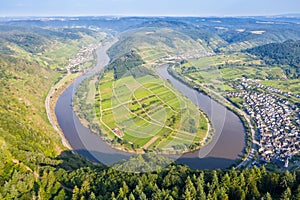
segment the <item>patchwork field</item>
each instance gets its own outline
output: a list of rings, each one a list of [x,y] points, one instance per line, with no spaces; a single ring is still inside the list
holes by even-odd
[[[232,89],[230,86],[229,82],[238,78],[246,77],[252,79],[256,79],[263,80],[269,85],[277,85],[276,88],[286,88],[287,84],[290,84],[289,88],[291,92],[297,93],[297,89],[299,88],[298,81],[289,81],[286,76],[283,68],[279,66],[269,66],[263,65],[261,60],[255,59],[251,57],[246,54],[238,52],[240,53],[226,54],[220,54],[212,56],[205,57],[197,59],[191,59],[187,60],[181,65],[174,66],[173,69],[184,77],[196,84],[205,86],[218,92],[231,91]]]
[[[99,84],[96,97],[96,110],[103,132],[111,139],[118,141],[115,145],[130,150],[153,150],[163,152],[181,152],[195,149],[201,146],[208,130],[207,120],[197,107],[189,100],[176,91],[172,89],[170,84],[158,78],[148,75],[142,77],[136,78],[128,76],[114,81],[114,76],[113,71],[107,71],[104,75]]]

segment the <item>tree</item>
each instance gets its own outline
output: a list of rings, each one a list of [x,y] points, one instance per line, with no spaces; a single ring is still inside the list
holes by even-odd
[[[229,193],[229,199],[238,200],[244,200],[246,197],[246,195],[244,191],[240,186],[235,186],[237,187],[231,187]]]
[[[90,185],[89,181],[85,180],[82,185],[80,191],[80,195],[83,196],[88,196],[86,195],[90,194]]]
[[[126,195],[129,191],[129,189],[125,181],[123,181],[123,190]]]
[[[138,180],[138,184],[136,186],[134,190],[134,192],[138,197],[143,191],[143,185],[141,181],[142,180]]]
[[[73,190],[72,199],[73,200],[78,200],[79,199],[79,195],[80,191],[78,187],[76,185]]]
[[[206,199],[206,195],[204,191],[204,175],[202,172],[197,179],[196,184],[196,193],[197,199],[201,200],[205,200]]]
[[[186,181],[185,190],[183,195],[184,199],[188,199],[186,200],[192,199],[190,200],[196,199],[196,190],[193,183],[192,182],[190,176],[188,176]]]
[[[113,191],[111,194],[111,198],[112,200],[116,200],[115,193]]]
[[[251,178],[248,179],[247,192],[247,198],[259,198],[260,194],[256,184],[256,181]]]
[[[300,199],[300,184],[297,188],[296,193],[294,196],[294,199]]]
[[[290,200],[291,198],[291,192],[290,188],[287,188],[283,193],[281,197],[282,200]]]
[[[216,190],[217,195],[218,199],[223,200],[228,200],[229,198],[227,192],[226,194],[226,189],[222,187],[219,188],[221,189]]]
[[[123,199],[127,196],[126,195],[124,191],[123,188],[120,188],[119,191],[117,198],[119,198]]]
[[[211,184],[211,188],[212,190],[216,190],[219,186],[219,182],[217,173],[214,169],[213,171],[213,175]]]
[[[227,192],[231,184],[230,182],[230,178],[227,172],[222,178],[221,181],[221,187],[225,188],[226,190]]]
[[[262,200],[272,200],[272,198],[270,194],[270,193],[267,192],[261,199]]]
[[[281,182],[280,184],[283,189],[286,189],[288,187],[292,187],[295,180],[294,176],[289,171],[285,171],[284,176],[283,174],[281,178]]]
[[[140,200],[147,200],[147,198],[145,194],[145,193],[142,192],[139,197]]]
[[[64,190],[62,189],[54,199],[55,200],[62,200],[66,199],[66,195]]]
[[[243,173],[241,173],[239,177],[239,186],[242,188],[244,188],[246,184],[245,182],[245,178]]]
[[[135,200],[135,198],[132,192],[131,192],[129,196],[129,200]]]

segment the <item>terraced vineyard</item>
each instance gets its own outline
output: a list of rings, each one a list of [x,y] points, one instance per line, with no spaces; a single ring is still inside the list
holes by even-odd
[[[114,74],[112,70],[105,73],[99,84],[97,97],[96,112],[100,122],[102,129],[108,138],[118,141],[115,145],[128,150],[134,150],[142,152],[145,150],[152,150],[170,153],[172,152],[177,153],[192,150],[205,144],[205,137],[208,131],[208,127],[206,118],[192,102],[171,88],[169,83],[150,75],[136,78],[128,76],[114,81]]]

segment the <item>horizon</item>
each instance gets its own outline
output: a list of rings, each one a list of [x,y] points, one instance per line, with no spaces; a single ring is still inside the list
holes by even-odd
[[[92,16],[120,16],[124,17],[128,16],[155,17],[230,17],[257,16],[266,16],[283,15],[291,13],[300,13],[300,4],[298,0],[279,0],[275,1],[269,0],[254,0],[250,1],[232,0],[225,0],[221,2],[218,0],[212,0],[209,2],[201,0],[189,0],[184,2],[177,0],[154,0],[150,2],[146,0],[114,0],[110,1],[98,0],[78,0],[74,2],[70,0],[54,0],[50,2],[43,2],[36,0],[12,0],[8,2],[2,2],[2,6],[0,8],[0,16],[3,17],[59,17],[63,16],[67,17]]]
[[[222,15],[224,16],[218,15],[30,15],[25,15],[13,16],[15,15],[7,16],[1,16],[0,14],[0,18],[72,18],[97,17],[102,17],[123,18],[128,18],[132,17],[143,18],[156,18],[154,17],[161,18],[190,18],[188,17],[195,18],[237,18],[258,17],[300,17],[300,12],[298,13],[283,13],[279,14],[261,15]]]

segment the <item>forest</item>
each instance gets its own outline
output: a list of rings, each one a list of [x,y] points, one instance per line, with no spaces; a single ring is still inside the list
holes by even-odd
[[[167,24],[168,28],[181,27],[191,27],[181,31],[190,37],[196,39],[203,38],[210,49],[224,50],[222,47],[243,39],[229,31],[216,31],[212,21],[220,19],[209,19],[199,22],[197,18],[168,19],[168,23],[151,22],[152,18],[122,18],[118,20],[110,20],[90,18],[84,18],[84,20],[72,21],[53,20],[48,22],[39,20],[1,22],[0,33],[0,199],[10,200],[15,199],[72,199],[76,200],[91,199],[126,199],[130,200],[161,199],[211,199],[215,200],[238,199],[260,199],[264,200],[275,199],[300,199],[300,171],[283,171],[277,172],[267,171],[264,167],[248,169],[196,170],[175,162],[163,168],[148,165],[152,162],[163,164],[170,162],[163,157],[145,154],[132,157],[128,162],[122,163],[109,167],[99,163],[94,163],[79,155],[72,152],[62,145],[60,137],[50,124],[45,111],[45,99],[51,87],[65,75],[57,70],[57,66],[64,65],[66,60],[75,55],[82,46],[100,41],[97,31],[81,28],[69,28],[73,26],[102,26],[110,34],[115,34],[115,31],[127,31],[129,27],[138,28],[144,26],[157,26],[162,27]],[[283,43],[274,43],[247,50],[248,53],[258,56],[268,64],[283,65],[288,69],[291,77],[299,78],[299,41],[288,41]],[[125,54],[118,60],[114,60],[109,67],[114,70],[116,80],[124,75],[125,68],[138,77],[145,74],[152,74],[147,68],[140,68],[136,71],[130,70],[145,63],[135,50]],[[255,20],[245,19],[229,19],[222,19],[224,28],[256,27]],[[282,30],[287,26],[288,38],[300,38],[292,33],[297,32],[293,24],[281,25]],[[132,173],[128,172],[132,167],[151,172]],[[259,38],[260,45],[266,40]],[[281,34],[274,31],[273,37]],[[210,36],[205,33],[214,30]],[[253,39],[255,35],[247,33]],[[295,51],[287,51],[293,47]],[[289,52],[287,57],[281,56]],[[83,91],[88,87],[84,85]]]
[[[245,50],[245,52],[246,52],[259,57],[260,59],[264,61],[266,65],[272,65],[270,66],[278,65],[282,66],[285,70],[287,76],[296,79],[300,77],[300,41],[298,40],[296,41],[290,40],[287,41],[282,43],[272,43]]]
[[[250,170],[244,170],[240,171],[235,169],[202,171],[198,170],[193,170],[185,166],[179,165],[174,163],[165,168],[147,173],[137,173],[123,172],[116,169],[126,167],[126,163],[115,168],[92,164],[81,157],[65,151],[61,156],[48,162],[37,163],[38,171],[30,171],[20,163],[18,166],[13,163],[6,163],[6,167],[1,171],[7,176],[1,176],[0,183],[1,183],[0,196],[1,199],[30,199],[34,198],[49,199],[71,199],[75,200],[88,199],[128,199],[132,200],[137,199],[192,199],[257,199],[300,199],[300,171],[292,172],[287,171],[280,173],[269,172],[263,167],[259,169],[255,167]],[[140,156],[134,157],[130,163],[141,168],[146,167],[150,161],[162,158]]]

